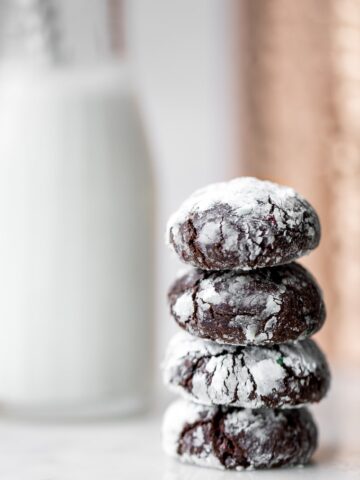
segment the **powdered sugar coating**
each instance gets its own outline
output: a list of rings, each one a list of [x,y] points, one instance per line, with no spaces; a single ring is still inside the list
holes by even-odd
[[[164,364],[164,382],[175,392],[195,402],[207,405],[223,405],[250,408],[259,408],[263,407],[276,408],[296,406],[311,402],[316,402],[325,396],[329,386],[330,376],[325,358],[314,342],[309,340],[267,347],[259,347],[255,346],[241,347],[230,346],[196,338],[183,331],[173,337],[169,344]]]
[[[179,458],[183,462],[196,464],[202,466],[223,469],[240,469],[269,468],[287,465],[304,464],[308,462],[316,447],[317,441],[317,430],[310,413],[305,409],[281,410],[259,409],[261,410],[236,409],[198,405],[184,400],[179,400],[170,405],[165,415],[163,425],[163,448],[168,455]]]
[[[203,406],[197,405],[191,402],[187,402],[182,400],[178,400],[169,406],[164,415],[162,433],[162,442],[165,453],[173,457],[177,456],[179,441],[186,424],[196,424],[199,420],[210,421],[215,411],[214,409],[205,410]],[[222,468],[221,463],[212,451],[210,445],[206,445],[203,430],[200,428],[193,432],[193,442],[195,447],[200,449],[201,453],[193,458],[185,453],[182,457],[182,461],[215,468]]]
[[[272,345],[307,338],[320,329],[325,319],[325,308],[320,288],[309,272],[297,263],[292,263],[287,265],[246,272],[235,271],[213,272],[203,271],[199,269],[190,269],[182,275],[178,277],[170,288],[168,296],[171,314],[183,329],[194,335],[221,343],[237,345]]]
[[[228,182],[213,184],[197,191],[189,197],[169,219],[166,236],[167,242],[184,262],[203,269],[213,270],[238,269],[245,270],[287,263],[306,254],[318,245],[320,238],[320,224],[316,213],[310,204],[292,189],[267,181],[263,181],[250,177],[241,177]]]

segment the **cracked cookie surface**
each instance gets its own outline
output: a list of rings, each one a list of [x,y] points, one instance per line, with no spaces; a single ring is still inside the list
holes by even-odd
[[[220,270],[233,269],[248,270],[287,263],[307,254],[318,245],[320,238],[320,226],[318,217],[312,206],[300,195],[292,189],[267,181],[263,181],[250,177],[241,177],[228,182],[219,183],[210,185],[193,193],[169,219],[166,237],[168,243],[183,262],[207,270]]]
[[[164,417],[163,430],[163,447],[166,453],[185,462],[207,467],[223,469],[257,469],[296,465],[302,465],[308,463],[317,445],[317,429],[310,412],[305,408],[277,410],[263,409],[256,410],[219,407],[208,407],[183,400],[179,400],[170,405]]]
[[[263,407],[274,408],[290,407],[320,401],[328,391],[330,380],[330,374],[325,357],[315,343],[309,339],[292,343],[270,346],[249,346],[245,347],[224,345],[194,337],[185,332],[180,332],[172,338],[169,344],[163,367],[164,382],[173,391],[192,401],[206,405],[224,405],[248,408],[259,408]]]
[[[180,327],[194,335],[221,343],[237,345],[254,345],[277,344],[307,338],[320,329],[325,319],[325,308],[320,288],[310,273],[296,262],[287,265],[261,269],[250,272],[231,271],[217,272],[210,272],[198,269],[191,269],[177,278],[169,290],[168,298],[172,315]]]

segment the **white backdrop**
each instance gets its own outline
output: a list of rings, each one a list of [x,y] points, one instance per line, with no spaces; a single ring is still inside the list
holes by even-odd
[[[127,43],[136,74],[153,156],[157,189],[156,247],[157,265],[156,308],[156,364],[159,364],[170,335],[176,330],[176,324],[169,318],[166,300],[166,291],[180,264],[164,245],[164,234],[166,221],[170,213],[195,189],[208,183],[231,178],[233,169],[235,132],[233,118],[236,113],[235,109],[234,92],[237,64],[231,56],[234,43],[234,24],[235,0],[151,0],[129,0],[127,6]]]

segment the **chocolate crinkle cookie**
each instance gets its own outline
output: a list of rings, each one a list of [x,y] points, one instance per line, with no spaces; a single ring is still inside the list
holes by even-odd
[[[330,380],[330,374],[324,355],[313,341],[309,339],[293,343],[269,346],[251,346],[243,347],[217,344],[211,341],[196,338],[183,331],[173,337],[169,345],[163,368],[164,382],[173,391],[192,401],[206,405],[223,405],[247,408],[278,408],[295,406],[320,401],[328,391]]]
[[[277,410],[262,409],[256,410],[227,408],[223,407],[208,407],[181,400],[173,403],[166,412],[163,425],[163,443],[165,452],[185,462],[207,467],[236,470],[270,468],[286,466],[303,465],[308,463],[317,446],[317,428],[309,411],[305,408]]]
[[[256,270],[251,272],[231,271],[211,272],[198,269],[191,269],[176,279],[170,288],[168,296],[172,315],[181,328],[194,335],[220,343],[239,345],[265,345],[277,344],[306,338],[312,335],[322,327],[325,319],[325,308],[320,288],[310,273],[297,263],[292,263],[287,265]]]
[[[207,270],[220,270],[233,269],[248,270],[287,263],[307,254],[318,245],[320,238],[320,226],[318,217],[312,206],[301,196],[292,189],[267,181],[263,181],[249,177],[241,177],[228,182],[213,184],[197,191],[186,200],[179,209],[170,218],[167,229],[167,241],[183,262]]]

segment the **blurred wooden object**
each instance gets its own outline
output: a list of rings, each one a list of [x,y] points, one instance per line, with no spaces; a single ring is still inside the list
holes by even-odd
[[[243,0],[241,25],[244,31],[242,47],[243,105],[240,128],[243,148],[239,173],[259,176],[292,186],[310,200],[320,214],[323,230],[323,238],[319,249],[303,261],[318,279],[324,290],[328,311],[328,322],[318,337],[326,351],[336,358],[360,362],[360,322],[357,315],[360,310],[359,278],[360,274],[360,176],[360,84],[360,2],[353,0],[303,0],[299,2],[284,0],[263,1],[259,0]]]
[[[355,0],[332,0],[334,22],[331,57],[333,70],[333,97],[334,127],[330,143],[331,151],[331,164],[332,220],[334,240],[336,251],[333,279],[335,289],[337,293],[337,301],[334,307],[334,319],[340,327],[337,339],[338,352],[344,360],[356,360],[360,364],[360,257],[360,66],[360,2]]]

